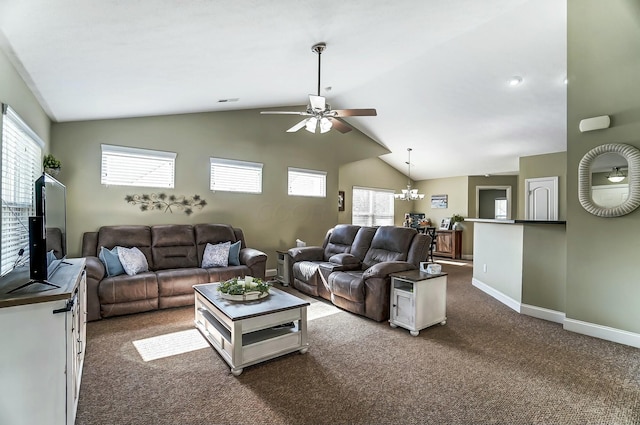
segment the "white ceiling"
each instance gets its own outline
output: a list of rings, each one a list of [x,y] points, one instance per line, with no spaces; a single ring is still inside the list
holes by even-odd
[[[334,0],[312,1],[290,0],[267,1],[253,0],[115,0],[89,1],[67,0],[0,0],[0,43],[54,122],[299,105],[302,111],[309,95],[317,90],[317,58],[310,46],[321,41],[328,43],[322,58],[322,88],[333,108],[377,108],[378,117],[347,118],[351,124],[392,151],[382,159],[406,174],[407,147],[413,148],[411,177],[416,180],[465,175],[517,173],[519,156],[566,151],[566,0]],[[283,120],[283,132],[301,118],[294,116],[265,118]],[[507,83],[513,75],[521,76],[524,83],[513,88]],[[227,98],[239,98],[237,102],[218,103]]]

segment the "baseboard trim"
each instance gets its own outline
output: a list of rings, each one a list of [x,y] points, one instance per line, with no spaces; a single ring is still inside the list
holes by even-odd
[[[564,323],[566,316],[564,312],[557,311],[536,306],[525,304],[521,304],[521,313],[526,315],[560,324]]]
[[[600,325],[568,318],[565,318],[563,328],[566,330],[606,340],[634,347],[640,348],[640,334],[635,333]]]
[[[275,269],[266,269],[265,273],[265,277],[273,277],[277,275],[277,270]]]
[[[496,299],[512,309],[519,313],[521,312],[521,303],[508,296],[475,278],[472,278],[472,285]]]

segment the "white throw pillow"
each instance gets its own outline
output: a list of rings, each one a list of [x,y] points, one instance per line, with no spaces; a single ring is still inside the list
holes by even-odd
[[[131,276],[135,275],[139,273],[148,271],[148,264],[145,256],[137,247],[130,248],[118,247],[117,254],[118,252],[118,257],[126,273]]]
[[[207,243],[203,256],[201,268],[223,267],[227,267],[228,265],[229,252],[231,244],[230,242],[227,242],[214,245]]]

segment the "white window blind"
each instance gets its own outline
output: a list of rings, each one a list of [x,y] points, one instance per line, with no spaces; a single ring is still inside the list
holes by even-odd
[[[101,183],[105,185],[132,186],[164,188],[174,188],[175,164],[176,153],[102,144],[102,158]]]
[[[3,105],[2,128],[2,165],[1,184],[2,208],[0,258],[0,274],[4,275],[12,270],[15,262],[19,259],[18,253],[21,249],[25,250],[22,258],[28,258],[28,217],[35,214],[34,205],[34,182],[42,173],[41,163],[43,142],[8,105]]]
[[[371,226],[394,225],[394,192],[390,190],[366,188],[353,186],[352,199],[352,225]]]
[[[326,197],[326,172],[322,171],[310,170],[288,167],[288,195],[297,196]]]
[[[258,163],[217,158],[210,158],[210,190],[215,191],[224,191],[254,193],[262,193],[262,172],[263,164]]]

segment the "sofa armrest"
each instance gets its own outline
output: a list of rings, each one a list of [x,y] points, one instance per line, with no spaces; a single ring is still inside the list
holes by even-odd
[[[98,294],[98,288],[101,280],[105,277],[106,273],[105,267],[98,257],[92,256],[87,256],[86,259],[85,268],[87,281],[86,285],[87,297],[87,321],[97,320],[101,319],[100,304]]]
[[[351,266],[351,267],[360,265],[360,260],[352,254],[346,253],[340,253],[334,255],[329,258],[329,262],[340,265],[347,266]]]
[[[311,246],[307,247],[298,247],[289,249],[288,252],[291,258],[293,263],[301,261],[322,261],[323,259],[324,251],[322,247],[318,246]]]
[[[240,250],[239,256],[240,263],[246,265],[251,268],[253,266],[261,262],[265,262],[267,259],[267,255],[263,252],[253,248],[244,248]]]
[[[411,263],[403,261],[390,261],[388,262],[382,262],[374,265],[365,270],[363,274],[363,279],[367,279],[376,277],[379,278],[384,278],[393,273],[417,269],[417,267]]]

